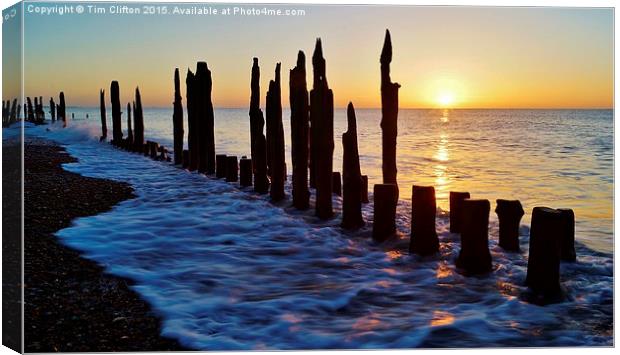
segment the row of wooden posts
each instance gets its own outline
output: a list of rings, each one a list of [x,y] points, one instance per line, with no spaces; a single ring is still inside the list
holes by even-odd
[[[43,97],[34,97],[34,106],[31,97],[26,97],[26,103],[24,103],[24,121],[36,124],[45,124],[45,113],[43,107]],[[3,101],[2,114],[2,122],[5,127],[19,121],[19,118],[21,110],[21,105],[19,104],[17,99],[13,99],[12,105],[10,100]],[[50,108],[51,121],[55,122],[57,117],[66,125],[66,110],[64,93],[60,91],[60,103],[56,105],[53,98],[50,98],[49,108]]]
[[[362,214],[362,204],[368,202],[368,177],[361,174],[358,149],[355,111],[352,102],[347,107],[347,131],[342,135],[343,153],[343,174],[333,171],[333,121],[334,113],[333,94],[328,85],[321,42],[318,38],[312,59],[313,83],[311,91],[307,89],[305,55],[299,50],[296,66],[290,70],[289,80],[291,117],[292,183],[292,204],[301,211],[310,207],[310,188],[316,189],[315,214],[322,219],[333,218],[332,194],[343,195],[341,227],[356,230],[365,224]],[[175,164],[187,169],[237,182],[243,187],[252,186],[257,193],[266,194],[275,202],[285,199],[286,172],[282,118],[280,62],[276,66],[274,79],[270,81],[266,96],[266,121],[260,108],[260,71],[258,59],[254,58],[251,72],[250,123],[251,158],[215,154],[214,113],[211,97],[212,85],[211,73],[206,62],[198,62],[196,72],[188,71],[186,76],[188,128],[188,149],[184,150],[183,112],[179,70],[174,72],[173,148]],[[555,295],[560,291],[559,272],[560,260],[575,261],[573,210],[535,207],[532,213],[528,270],[526,283],[533,290],[544,295]],[[380,58],[381,67],[383,183],[373,186],[374,211],[372,233],[374,241],[383,242],[396,232],[396,209],[399,198],[396,162],[396,146],[399,84],[391,82],[390,69],[392,50],[390,34],[387,30]],[[456,265],[471,275],[491,271],[491,256],[488,245],[489,200],[471,199],[468,192],[450,192],[450,232],[461,234],[461,248]],[[140,93],[137,88],[133,108],[128,103],[127,138],[123,137],[118,81],[111,84],[113,144],[128,150],[140,152],[157,160],[171,161],[168,150],[156,142],[144,141],[144,126]],[[433,186],[413,186],[410,252],[424,256],[438,253],[439,245],[435,224],[436,210],[435,192]],[[524,212],[518,200],[497,200],[496,212],[499,218],[499,246],[509,251],[519,251],[519,225]],[[104,90],[100,92],[101,103],[102,141],[107,137]],[[134,117],[132,129],[131,111]],[[262,132],[266,124],[266,135]]]

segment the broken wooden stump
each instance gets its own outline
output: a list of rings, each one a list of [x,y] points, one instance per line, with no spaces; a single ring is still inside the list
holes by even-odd
[[[150,152],[150,156],[153,160],[157,160],[158,158],[159,144],[156,142],[150,142],[150,148],[149,146]]]
[[[528,266],[526,280],[526,285],[535,293],[545,299],[552,299],[561,295],[560,276],[561,240],[563,229],[563,219],[562,212],[555,209],[544,207],[535,207],[532,211],[529,246]]]
[[[457,267],[464,270],[469,275],[485,273],[491,271],[492,265],[491,257],[488,246],[488,225],[490,209],[490,202],[487,200],[476,200],[468,199],[463,201],[463,222],[461,230],[461,249],[456,262]]]
[[[179,69],[176,67],[174,75],[174,88],[173,119],[173,137],[174,143],[173,142],[174,153],[174,165],[182,163],[184,129],[183,126],[183,115],[182,98],[180,92],[180,82]]]
[[[496,199],[496,207],[495,211],[499,220],[499,244],[504,250],[517,252],[520,251],[519,236],[519,228],[521,219],[524,214],[524,211],[519,200],[512,200]]]
[[[253,58],[253,64],[251,74],[251,95],[249,117],[250,115],[251,143],[251,158],[253,167],[254,179],[254,190],[259,193],[263,194],[268,192],[269,188],[269,181],[267,175],[266,139],[263,130],[265,123],[262,112],[260,108],[260,69],[258,63],[258,58]]]
[[[239,164],[239,174],[240,186],[244,187],[251,186],[252,184],[252,161],[245,156],[243,156],[240,161]]]
[[[110,93],[111,93],[112,117],[113,131],[113,135],[112,144],[117,146],[120,145],[123,137],[122,129],[121,116],[120,94],[119,85],[118,81],[112,81]]]
[[[219,154],[217,155],[216,156],[216,178],[225,178],[227,175],[226,171],[227,165],[227,155],[223,154]]]
[[[26,98],[27,104],[27,120],[30,122],[35,122],[35,118],[34,111],[31,98],[29,97]]]
[[[214,113],[211,95],[212,93],[212,80],[211,71],[209,70],[206,62],[198,62],[197,67],[196,74],[194,78],[194,95],[193,100],[195,100],[194,107],[199,138],[198,141],[198,171],[207,174],[213,174],[216,172],[215,149],[214,126]]]
[[[134,135],[133,140],[137,151],[140,151],[140,147],[144,144],[144,123],[143,112],[139,87],[136,87],[135,92],[135,101],[133,102],[134,124]]]
[[[168,161],[168,151],[164,146],[160,146],[162,147],[159,147],[159,160],[162,161]]]
[[[183,150],[182,155],[182,168],[187,169],[189,166],[189,151],[187,150]]]
[[[435,227],[436,207],[435,188],[431,186],[418,186],[414,185],[412,188],[412,207],[411,232],[409,252],[424,256],[435,254],[439,249],[439,243]]]
[[[132,129],[131,111],[131,107],[129,103],[127,103],[127,132],[128,130],[125,149],[132,151],[134,137]]]
[[[572,209],[558,209],[562,216],[562,232],[560,241],[561,245],[561,261],[576,262],[576,255],[574,243],[575,239],[575,217],[574,213]]]
[[[450,205],[450,233],[460,233],[462,224],[462,202],[466,199],[470,198],[469,192],[456,192],[450,191],[449,197]]]
[[[332,172],[332,193],[338,196],[342,196],[342,187],[341,176],[340,172]]]
[[[352,103],[349,103],[347,109],[347,123],[348,121],[347,131],[342,135],[343,153],[343,183],[342,220],[341,227],[348,229],[354,229],[362,227],[365,223],[363,219],[361,211],[362,197],[362,178],[359,160],[358,144],[357,139],[357,129],[355,111]],[[339,176],[337,181],[340,182]]]
[[[149,156],[150,154],[151,141],[147,141],[143,144],[142,151],[143,155],[145,156]]]
[[[59,105],[57,105],[58,111],[58,115],[57,115],[59,119],[61,118],[63,122],[63,127],[67,127],[66,107],[65,97],[64,92],[61,91],[59,95]]]
[[[195,91],[195,76],[193,72],[188,69],[186,80],[186,102],[187,110],[188,132],[188,148],[190,157],[188,169],[192,172],[198,168],[199,154],[199,146],[198,142],[200,138],[197,122],[197,113],[195,108],[196,104]]]
[[[309,201],[310,193],[308,187],[308,161],[309,113],[309,102],[306,78],[305,54],[300,50],[298,54],[296,67],[290,70],[289,82],[290,90],[291,128],[291,153],[293,169],[292,172],[292,190],[293,206],[298,209],[303,210],[309,208]]]
[[[398,187],[394,184],[376,184],[374,187],[374,210],[372,235],[374,240],[378,242],[382,242],[386,240],[394,234],[396,230],[395,220],[396,212],[396,207],[398,200]]]
[[[235,156],[227,156],[226,159],[226,181],[229,182],[237,182],[238,180],[238,166],[237,157]]]
[[[275,80],[271,80],[269,84],[269,89],[267,93],[266,100],[267,133],[268,155],[268,170],[271,175],[271,181],[270,196],[272,201],[276,202],[285,198],[284,185],[286,172],[285,163],[285,153],[284,134],[282,122],[281,88],[280,83],[280,72],[281,64],[277,62],[275,72]]]
[[[361,178],[361,188],[360,186],[361,192],[361,202],[365,204],[369,203],[368,192],[368,176],[366,175],[362,175]]]
[[[392,51],[391,36],[389,30],[386,30],[384,43],[380,58],[381,68],[381,92],[382,114],[381,124],[382,134],[382,162],[383,180],[384,184],[390,183],[397,185],[396,151],[397,137],[398,103],[398,91],[401,86],[397,83],[392,83],[390,76],[390,64],[392,60]]]
[[[107,122],[106,115],[105,96],[105,92],[102,88],[100,91],[100,109],[101,123],[101,127],[102,133],[100,137],[100,141],[105,141],[107,138]]]
[[[313,88],[310,94],[311,149],[312,151],[312,167],[314,170],[313,176],[316,187],[316,196],[315,211],[317,216],[322,219],[327,219],[333,217],[332,196],[332,182],[333,160],[334,143],[333,130],[334,108],[333,91],[329,89],[326,74],[326,62],[323,56],[321,40],[317,39],[315,48],[312,60],[313,64]]]

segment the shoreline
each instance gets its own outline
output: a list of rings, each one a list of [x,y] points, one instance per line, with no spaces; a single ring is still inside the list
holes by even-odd
[[[55,234],[58,230],[68,227],[75,218],[94,215],[107,211],[120,202],[135,197],[133,190],[128,184],[109,180],[86,177],[64,170],[60,164],[78,161],[58,145],[48,140],[27,138],[24,145],[25,190],[24,261],[25,285],[24,290],[25,352],[41,352],[76,351],[81,352],[190,350],[182,346],[175,340],[161,336],[161,318],[154,314],[149,304],[130,288],[132,281],[105,273],[103,267],[82,257],[79,252],[61,244]]]

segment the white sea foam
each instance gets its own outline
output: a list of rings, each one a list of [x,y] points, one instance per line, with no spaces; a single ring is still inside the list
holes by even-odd
[[[520,299],[527,266],[528,227],[521,227],[522,253],[507,253],[497,246],[497,223],[493,216],[490,231],[490,247],[495,270],[485,277],[466,277],[456,272],[454,262],[459,250],[458,236],[448,233],[447,213],[440,210],[437,222],[442,251],[438,257],[421,258],[407,254],[410,205],[402,195],[398,214],[399,239],[379,245],[370,240],[370,224],[357,233],[344,232],[338,227],[339,216],[328,222],[319,222],[311,211],[299,212],[289,207],[290,200],[274,206],[267,198],[232,184],[187,171],[134,154],[121,151],[97,141],[96,133],[75,123],[68,129],[33,127],[29,132],[61,142],[80,161],[64,165],[65,169],[88,176],[129,182],[135,190],[137,198],[120,203],[109,212],[76,220],[72,226],[57,232],[62,241],[105,267],[108,272],[134,280],[135,288],[163,319],[163,334],[179,339],[186,346],[198,349],[272,349],[458,347],[493,346],[609,345],[613,343],[613,259],[611,255],[591,250],[578,242],[578,263],[562,265],[562,281],[567,293],[567,302],[542,307],[526,303]],[[372,207],[364,205],[364,215],[367,221],[372,221]],[[336,197],[335,204],[339,211],[340,201]]]

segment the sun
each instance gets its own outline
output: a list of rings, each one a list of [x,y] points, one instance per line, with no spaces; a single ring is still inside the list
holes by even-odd
[[[455,100],[454,94],[450,92],[441,92],[438,96],[436,100],[439,105],[444,108],[449,107],[454,104]]]

